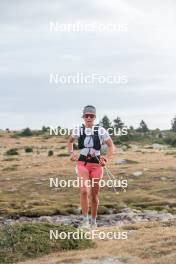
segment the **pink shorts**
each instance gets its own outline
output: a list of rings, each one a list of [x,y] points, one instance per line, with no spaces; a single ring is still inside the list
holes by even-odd
[[[96,163],[87,163],[86,166],[84,161],[78,161],[77,164],[77,168],[79,177],[83,175],[88,172],[89,178],[90,179],[94,178],[99,179],[101,179],[103,176],[103,168],[100,164]]]

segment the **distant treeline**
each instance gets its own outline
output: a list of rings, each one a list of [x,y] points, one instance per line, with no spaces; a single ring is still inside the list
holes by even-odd
[[[112,128],[119,129],[119,130],[125,127],[127,127],[127,130],[128,131],[127,135],[113,135],[112,138],[114,142],[114,144],[121,144],[134,142],[149,143],[167,144],[176,147],[176,117],[174,117],[171,121],[171,126],[170,130],[161,130],[157,128],[157,129],[150,130],[147,124],[143,119],[140,123],[139,126],[136,130],[133,126],[128,127],[123,122],[120,117],[117,116],[113,121],[110,121],[110,120],[106,114],[101,120],[100,123],[105,129]],[[13,132],[11,136],[14,137],[22,137],[39,136],[43,135],[45,139],[50,138],[50,127],[44,126],[39,130],[31,130],[30,128],[26,128],[20,131]],[[11,131],[8,129],[5,130],[10,133]],[[62,128],[59,125],[58,128]]]

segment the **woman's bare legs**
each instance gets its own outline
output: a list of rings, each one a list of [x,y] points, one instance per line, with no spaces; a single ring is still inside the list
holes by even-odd
[[[91,211],[92,219],[92,223],[96,223],[97,212],[98,208],[99,202],[98,196],[100,188],[99,182],[101,179],[103,175],[103,170],[102,166],[96,165],[94,166],[91,172],[92,181],[91,188]]]
[[[99,179],[94,179],[94,186],[92,186],[91,191],[91,214],[93,219],[95,219],[97,217],[97,213],[99,202],[98,196],[100,188],[99,185]]]
[[[82,210],[83,217],[84,216],[88,216],[89,208],[89,197],[90,189],[88,185],[89,183],[90,185],[89,180],[89,172],[84,166],[80,171],[79,169],[79,174],[80,184],[81,188],[80,186],[80,203]]]

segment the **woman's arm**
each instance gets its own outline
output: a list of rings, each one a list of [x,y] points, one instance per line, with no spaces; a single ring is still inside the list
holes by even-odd
[[[74,152],[73,148],[73,144],[75,140],[71,135],[68,140],[67,146],[69,154],[70,154],[70,158],[72,161],[76,161],[78,159],[76,154]]]
[[[106,141],[104,142],[106,143],[108,147],[108,151],[107,152],[106,157],[109,158],[113,155],[114,149],[114,147],[112,139],[111,138]]]
[[[108,159],[112,156],[114,151],[114,147],[112,139],[111,138],[105,141],[106,145],[107,143],[108,149],[107,154],[105,155],[101,155],[100,159],[100,163],[102,166],[106,166],[105,165]]]
[[[73,151],[73,144],[75,140],[71,135],[68,140],[67,146],[69,154],[71,154]]]

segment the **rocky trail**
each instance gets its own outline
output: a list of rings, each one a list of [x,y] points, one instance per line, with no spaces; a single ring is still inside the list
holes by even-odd
[[[133,223],[151,221],[166,221],[171,220],[176,218],[176,215],[174,215],[163,210],[164,211],[144,210],[143,211],[127,208],[123,208],[120,213],[115,214],[103,215],[98,215],[97,219],[98,223],[98,227],[109,226],[120,226],[120,225]],[[55,216],[51,216],[29,217],[21,217],[17,219],[8,219],[1,217],[0,220],[0,224],[9,224],[15,222],[33,222],[31,221],[40,222],[45,222],[63,224],[69,224],[75,226],[73,227],[78,227],[81,221],[81,216],[77,215],[53,215]]]

